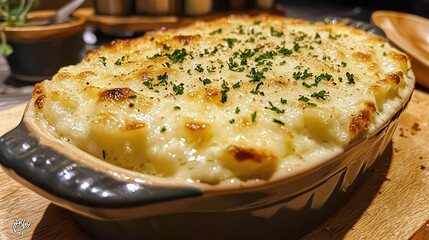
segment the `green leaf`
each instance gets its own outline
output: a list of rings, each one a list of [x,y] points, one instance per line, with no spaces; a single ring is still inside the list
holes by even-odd
[[[1,46],[1,52],[3,55],[3,56],[7,57],[13,53],[13,49],[12,48],[9,44],[5,43],[4,42]]]

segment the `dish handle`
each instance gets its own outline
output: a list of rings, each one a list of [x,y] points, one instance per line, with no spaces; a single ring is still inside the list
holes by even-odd
[[[160,202],[199,196],[203,193],[201,189],[189,187],[173,186],[159,186],[152,184],[120,181],[100,171],[90,168],[67,157],[53,149],[47,146],[42,145],[27,127],[23,120],[17,127],[1,137],[0,138],[0,164],[6,172],[13,178],[26,185],[32,189],[36,188],[42,191],[42,195],[55,202],[55,199],[60,198],[74,204],[94,208],[125,208],[147,205]]]

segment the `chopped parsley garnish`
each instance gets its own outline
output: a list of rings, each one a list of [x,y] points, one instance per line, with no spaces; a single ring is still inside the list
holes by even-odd
[[[341,37],[341,34],[337,34],[335,35],[329,34],[329,39],[336,40],[340,37]]]
[[[185,48],[181,48],[183,49],[177,49],[171,54],[165,54],[169,59],[173,61],[173,63],[182,63],[187,55],[188,55]]]
[[[234,62],[233,58],[229,58],[229,62],[227,62],[228,66],[231,71],[240,72],[242,72],[246,69],[243,67],[239,67],[238,63]]]
[[[285,125],[285,123],[277,119],[274,119],[273,117],[273,122],[281,125]]]
[[[281,37],[283,36],[283,32],[282,31],[278,31],[273,28],[275,27],[270,27],[270,30],[271,36],[277,37]]]
[[[227,101],[227,92],[231,91],[230,90],[230,88],[228,86],[226,81],[224,79],[223,82],[221,86],[222,87],[221,96],[221,102],[224,103]]]
[[[99,61],[103,64],[104,67],[106,67],[106,65],[107,61],[106,63],[107,58],[105,57],[99,57]]]
[[[149,81],[144,81],[143,84],[144,85],[149,89],[153,89],[153,85],[151,81],[147,80]]]
[[[164,44],[163,45],[163,49],[166,50],[170,50],[170,47],[168,45]]]
[[[290,56],[293,52],[291,50],[284,47],[283,47],[279,49],[278,52],[279,53],[283,54],[285,56]]]
[[[164,125],[160,130],[161,133],[164,133],[167,129]]]
[[[236,107],[235,112],[235,114],[238,114],[240,111],[239,107]]]
[[[184,83],[181,83],[178,85],[173,84],[173,90],[176,94],[177,95],[182,95],[184,91]]]
[[[253,24],[256,25],[260,25],[261,21],[257,20],[256,22],[255,20]]]
[[[159,81],[157,85],[156,83],[156,86],[161,85],[167,85],[168,83],[168,76],[166,72],[162,75],[158,75],[157,78]]]
[[[231,124],[233,124],[235,121],[235,119],[230,119],[229,122]]]
[[[264,73],[269,70],[267,69],[269,68],[264,68],[260,71],[253,67],[250,72],[250,73],[246,75],[247,77],[251,78],[250,82],[258,82],[262,80],[260,79],[265,79]]]
[[[278,108],[273,105],[271,101],[269,101],[270,107],[266,107],[266,109],[268,109],[280,114],[280,113],[284,113],[285,111],[286,110],[280,109]]]
[[[257,95],[255,94],[259,94],[263,96],[264,96],[264,92],[259,91],[260,86],[263,85],[263,82],[259,82],[255,88],[256,89],[253,89],[249,92],[251,93]]]
[[[307,69],[303,72],[299,72],[301,71],[295,72],[293,74],[293,78],[296,80],[300,80],[298,79],[305,80],[307,78],[311,77],[314,75],[311,73],[309,73]]]
[[[280,100],[281,105],[282,104],[287,104],[287,100],[282,98]]]
[[[256,121],[257,113],[256,111],[252,113],[251,116],[251,122],[254,123]]]
[[[174,106],[174,110],[180,110],[182,108],[179,106]]]
[[[347,63],[345,62],[341,62],[341,66],[344,67],[348,66],[347,65]]]
[[[122,64],[125,60],[125,56],[122,56],[122,57],[116,60],[114,64],[117,66],[123,65]]]
[[[223,39],[226,41],[229,48],[233,48],[234,44],[234,43],[238,42],[238,40],[234,38],[225,38],[227,39]]]
[[[129,95],[128,98],[132,99],[137,98],[137,95]]]
[[[311,94],[311,97],[318,99],[327,100],[325,99],[329,96],[329,92],[325,90],[322,90],[318,92],[313,92],[315,93]]]
[[[196,71],[200,72],[200,73],[204,71],[204,70],[201,65],[202,64],[198,64],[195,68]]]
[[[232,85],[233,89],[236,89],[241,87],[240,82],[238,82]]]
[[[300,46],[297,42],[295,42],[293,48],[295,52],[298,52],[301,47]]]
[[[215,67],[209,66],[207,68],[207,72],[211,73],[215,72],[215,69],[214,71]]]
[[[220,29],[217,29],[209,33],[209,35],[213,35],[222,33],[222,28],[218,28]]]
[[[255,58],[256,63],[257,62],[265,59],[271,59],[278,54],[277,53],[276,51],[266,51],[266,52],[262,54]]]
[[[348,71],[346,74],[347,79],[347,83],[350,84],[355,84],[354,74],[350,74]]]
[[[206,85],[212,83],[212,80],[208,79],[209,78],[204,78],[203,81],[203,85]]]
[[[304,96],[299,96],[301,97],[297,100],[300,101],[305,102],[307,105],[312,106],[317,106],[317,104],[310,102],[310,99]]]

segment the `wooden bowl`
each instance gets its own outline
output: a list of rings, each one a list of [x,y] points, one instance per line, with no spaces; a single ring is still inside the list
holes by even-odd
[[[411,57],[412,69],[416,77],[417,83],[429,89],[429,77],[426,75],[429,71],[429,19],[410,14],[390,11],[377,11],[372,14],[371,18],[372,22],[384,31],[391,42],[404,51]]]

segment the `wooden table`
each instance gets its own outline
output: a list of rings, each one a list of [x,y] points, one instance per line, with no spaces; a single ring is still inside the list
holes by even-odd
[[[369,175],[356,190],[350,200],[319,227],[303,238],[307,240],[314,239],[400,239],[425,240],[429,239],[429,127],[429,93],[422,90],[416,90],[408,107],[401,117],[398,128],[394,135],[391,145],[386,149],[388,161],[377,161],[373,169]],[[74,221],[70,213],[54,205],[47,200],[10,179],[4,172],[0,170],[0,239],[90,239],[89,235],[82,230]],[[21,105],[0,112],[0,136],[18,124],[25,106]],[[22,236],[15,236],[12,227],[15,221],[26,221],[28,229],[23,230]]]

